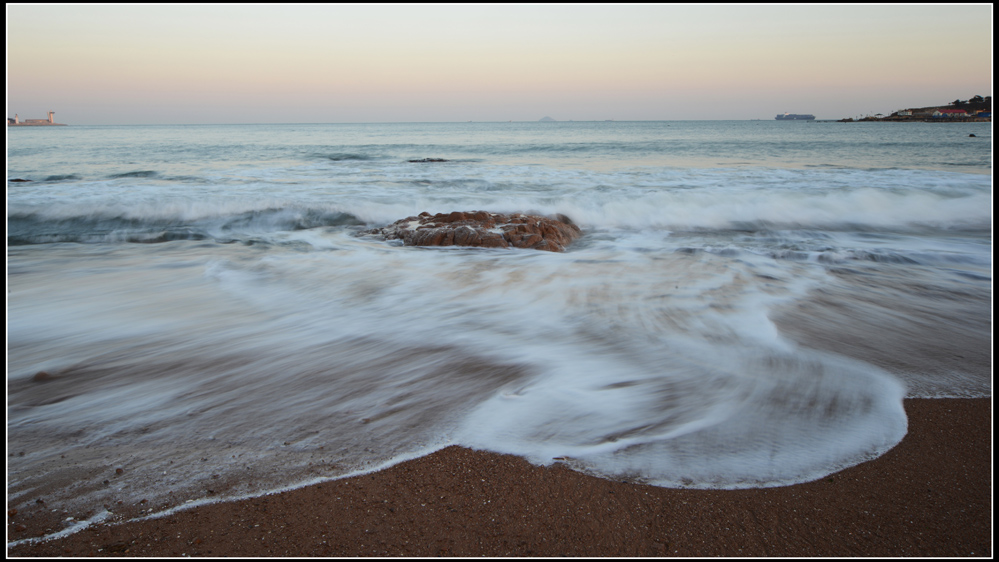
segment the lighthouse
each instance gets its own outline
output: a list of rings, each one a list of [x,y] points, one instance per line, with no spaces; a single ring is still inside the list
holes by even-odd
[[[22,121],[16,113],[14,118],[7,118],[7,126],[64,126],[64,124],[55,122],[55,115],[54,111],[48,111],[47,118],[41,119],[26,119]]]

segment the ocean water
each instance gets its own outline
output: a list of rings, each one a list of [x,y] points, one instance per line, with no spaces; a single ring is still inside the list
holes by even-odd
[[[737,488],[786,485],[815,479],[885,453],[907,433],[903,397],[991,397],[992,202],[991,124],[755,122],[613,122],[69,127],[8,129],[8,181],[7,201],[8,287],[8,504],[15,506],[43,497],[47,506],[84,518],[140,505],[147,514],[376,469],[453,444],[519,455],[537,464],[562,463],[592,475],[664,486]],[[361,233],[415,214],[457,211],[565,213],[585,232],[566,253],[492,249],[402,247]],[[446,163],[410,163],[420,158],[445,158]]]

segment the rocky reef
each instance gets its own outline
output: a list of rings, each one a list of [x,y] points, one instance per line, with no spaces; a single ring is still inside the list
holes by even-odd
[[[402,240],[406,246],[461,246],[495,248],[526,248],[557,252],[564,251],[569,244],[582,235],[580,228],[564,215],[549,217],[535,215],[515,214],[506,215],[481,211],[457,212],[447,214],[441,213],[434,215],[424,212],[417,216],[408,217],[383,228],[365,231],[364,234],[381,236],[387,240]]]

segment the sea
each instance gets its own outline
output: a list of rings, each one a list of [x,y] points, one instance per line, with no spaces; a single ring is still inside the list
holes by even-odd
[[[597,477],[669,487],[728,489],[781,486],[810,481],[877,457],[899,443],[908,430],[903,398],[991,397],[992,211],[992,123],[862,123],[745,121],[614,122],[578,122],[82,126],[7,129],[7,506],[43,505],[66,518],[62,532],[124,513],[155,516],[203,503],[251,496],[373,471],[453,445],[516,455],[540,466],[558,463]],[[563,253],[518,249],[403,246],[365,232],[417,214],[475,210],[568,216],[584,234]]]

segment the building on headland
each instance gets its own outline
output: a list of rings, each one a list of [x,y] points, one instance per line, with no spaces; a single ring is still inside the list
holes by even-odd
[[[14,118],[7,118],[7,126],[65,126],[65,124],[56,123],[54,120],[54,112],[49,110],[47,119],[27,119],[23,121],[20,120],[18,115],[16,113]]]
[[[932,118],[945,118],[966,117],[969,115],[965,110],[959,109],[939,109],[932,114]]]

